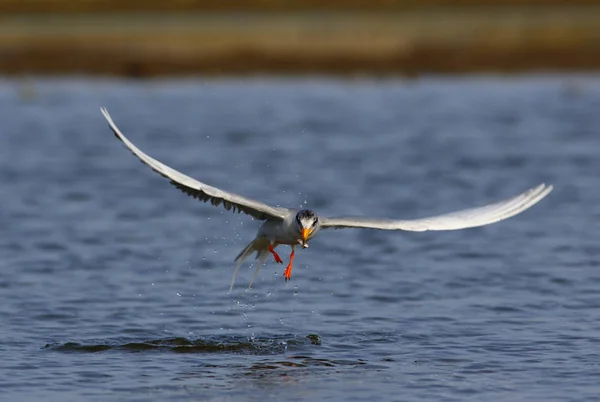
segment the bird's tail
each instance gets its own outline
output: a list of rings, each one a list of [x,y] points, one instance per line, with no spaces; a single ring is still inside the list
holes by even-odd
[[[252,285],[262,265],[264,264],[270,253],[267,249],[263,249],[259,251],[258,251],[256,256],[257,262],[256,268],[254,273],[249,283],[248,287],[249,289]]]
[[[256,259],[259,259],[258,263],[257,268],[249,285],[250,288],[256,276],[260,267],[266,260],[269,254],[268,248],[268,241],[265,246],[265,239],[260,238],[256,238],[251,242],[239,253],[235,259],[236,265],[231,282],[229,292],[231,292],[240,267],[243,262],[254,252],[256,252]]]

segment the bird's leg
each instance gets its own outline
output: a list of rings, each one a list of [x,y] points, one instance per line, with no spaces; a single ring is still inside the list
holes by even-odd
[[[290,259],[289,263],[284,272],[284,276],[286,281],[291,279],[291,275],[293,262],[295,254],[295,245],[292,245],[292,251],[290,255]]]
[[[273,255],[276,262],[281,264],[282,263],[283,263],[282,259],[280,257],[277,252],[275,252],[273,245],[273,243],[272,242],[269,246],[269,250]]]

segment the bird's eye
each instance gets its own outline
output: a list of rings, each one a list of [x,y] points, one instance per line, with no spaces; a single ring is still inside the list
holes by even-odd
[[[315,218],[315,219],[312,225],[314,228],[316,226],[318,222],[318,218]]]

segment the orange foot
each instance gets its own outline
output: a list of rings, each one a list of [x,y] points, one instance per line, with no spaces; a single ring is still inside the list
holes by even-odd
[[[284,277],[286,281],[291,279],[291,275],[293,262],[294,258],[295,252],[293,249],[290,255],[290,259],[289,263],[284,272]]]
[[[269,250],[273,255],[276,262],[282,264],[283,262],[278,253],[274,251],[273,245],[270,245],[269,248]]]

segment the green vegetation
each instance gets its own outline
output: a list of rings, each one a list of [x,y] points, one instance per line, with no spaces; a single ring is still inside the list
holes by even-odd
[[[196,12],[219,11],[233,12],[242,11],[255,11],[259,12],[274,11],[292,12],[301,11],[322,11],[327,10],[340,11],[365,10],[376,11],[404,10],[414,8],[441,7],[502,7],[511,6],[543,8],[550,6],[593,6],[598,5],[598,0],[548,0],[544,1],[536,0],[168,0],[63,0],[3,0],[0,4],[0,13],[33,13],[56,12],[60,13],[137,12],[172,12],[189,11]]]

